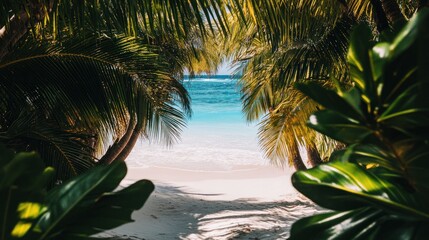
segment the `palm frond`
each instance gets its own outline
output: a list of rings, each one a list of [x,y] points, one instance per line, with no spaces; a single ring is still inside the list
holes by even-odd
[[[130,37],[102,38],[88,36],[83,38],[73,38],[56,45],[45,45],[35,42],[32,38],[9,54],[0,64],[0,91],[5,94],[0,105],[6,110],[2,117],[1,130],[7,131],[23,109],[29,108],[41,115],[43,119],[53,123],[60,130],[67,130],[70,135],[88,134],[102,141],[102,146],[107,147],[111,140],[123,134],[132,115],[144,118],[137,120],[142,124],[153,122],[147,125],[146,132],[156,136],[159,130],[170,144],[170,137],[175,138],[185,124],[186,114],[190,114],[189,96],[183,86],[168,73],[171,65],[159,53],[159,47],[142,43],[138,40]],[[47,162],[62,161],[69,167],[69,156],[82,156],[81,146],[71,146],[60,145],[64,154],[51,154]],[[49,153],[49,146],[60,146],[53,141],[48,144],[44,144],[38,148]],[[86,168],[83,162],[75,161],[73,168]],[[151,115],[137,113],[144,111],[141,107],[146,107]],[[144,96],[146,104],[141,106],[139,96]],[[157,124],[161,124],[163,128],[156,128]],[[33,141],[41,139],[32,136]],[[65,137],[70,138],[69,135],[57,135]],[[178,101],[179,106],[172,107]]]
[[[314,27],[315,22],[311,19],[319,19],[318,24],[333,25],[341,16],[343,12],[339,1],[327,0],[318,1],[294,0],[293,1],[287,0],[245,0],[240,6],[244,13],[248,13],[247,19],[251,19],[256,25],[258,29],[259,35],[272,44],[272,48],[275,49],[285,43],[294,41],[296,39],[301,39],[309,35]]]
[[[271,90],[272,97],[268,100],[260,95],[252,101],[248,101],[249,107],[247,115],[249,117],[255,116],[258,107],[261,107],[271,103],[271,105],[259,124],[259,129],[258,136],[260,145],[265,155],[273,164],[284,167],[288,164],[292,165],[290,156],[300,154],[295,152],[296,148],[291,145],[297,144],[304,146],[309,142],[314,142],[322,154],[323,158],[334,150],[336,146],[336,142],[330,139],[325,138],[306,126],[306,119],[318,108],[315,104],[292,86],[285,90],[277,91]],[[332,81],[324,81],[326,86],[332,85]],[[263,87],[269,88],[270,84]]]
[[[50,123],[31,109],[25,109],[5,132],[0,132],[1,141],[14,149],[18,151],[37,151],[48,166],[53,166],[56,170],[56,181],[62,181],[82,173],[86,170],[94,165],[93,154],[93,150],[88,142],[92,139],[93,136],[82,134],[65,129],[61,129],[54,123]]]
[[[241,91],[242,95],[241,98],[243,106],[242,107],[244,113],[246,117],[247,121],[256,121],[272,109],[275,108],[274,100],[274,96],[272,82],[270,78],[259,78],[259,75],[255,77],[255,73],[259,73],[259,71],[251,68],[256,67],[252,65],[253,61],[247,64],[244,69],[245,74],[244,74],[239,83],[241,87]]]
[[[283,46],[271,56],[269,67],[266,69],[268,76],[274,79],[278,79],[275,84],[279,88],[287,87],[296,82],[307,79],[320,80],[324,80],[328,79],[332,76],[336,76],[344,75],[343,73],[348,71],[345,58],[347,50],[349,34],[355,22],[347,16],[343,16],[345,17],[339,20],[333,29],[326,31],[321,35],[316,34],[310,35],[308,39],[294,42],[288,45]],[[266,58],[262,53],[261,57]],[[255,60],[261,62],[264,60]]]
[[[143,135],[154,141],[163,141],[168,146],[180,139],[181,130],[186,126],[186,120],[192,116],[190,97],[188,92],[183,85],[183,84],[174,78],[168,78],[166,79],[157,79],[154,81],[145,81],[143,84],[142,91],[145,95],[139,98],[139,110],[137,110],[139,115],[146,116],[147,120],[143,123],[144,127]]]
[[[24,11],[28,14],[32,22],[33,28],[37,33],[43,35],[47,33],[55,37],[59,36],[61,37],[63,29],[71,29],[75,27],[86,30],[94,30],[98,32],[106,32],[113,30],[132,36],[137,36],[142,32],[146,32],[154,30],[169,32],[173,33],[177,36],[185,36],[189,28],[197,24],[201,32],[205,32],[205,24],[214,25],[226,32],[227,30],[227,23],[224,17],[226,14],[227,4],[222,1],[200,0],[178,0],[174,1],[166,0],[139,0],[131,1],[121,0],[117,1],[101,0],[78,1],[80,0],[60,1],[41,0],[36,4],[23,0],[5,0],[0,3],[0,26],[4,26],[8,24],[12,16]]]
[[[347,81],[347,67],[345,57],[347,50],[348,34],[354,22],[349,17],[345,17],[337,23],[336,27],[323,35],[320,39],[316,41],[314,36],[309,36],[309,39],[289,45],[286,45],[274,52],[267,48],[255,49],[252,57],[245,61],[244,74],[241,81],[242,91],[243,110],[248,120],[256,120],[272,108],[276,108],[273,98],[274,92],[283,92],[283,94],[288,94],[285,90],[292,86],[295,82],[311,80],[327,80],[333,77],[337,78],[342,82]]]
[[[363,18],[372,19],[372,6],[370,0],[348,0],[346,2],[348,9],[349,12],[357,19]]]
[[[288,95],[278,99],[277,108],[270,111],[259,124],[260,126],[258,134],[260,144],[267,158],[270,159],[273,164],[280,166],[285,167],[287,163],[291,164],[290,154],[298,154],[296,153],[290,153],[296,150],[295,147],[290,147],[292,142],[304,145],[306,139],[311,139],[314,135],[313,130],[309,129],[302,120],[307,119],[315,108],[314,102],[309,99],[293,88],[288,88]]]

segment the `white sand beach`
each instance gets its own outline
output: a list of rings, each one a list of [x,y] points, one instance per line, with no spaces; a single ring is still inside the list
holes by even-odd
[[[240,94],[235,90],[236,81],[229,79],[197,79],[189,82],[189,88],[193,101],[194,116],[181,136],[181,140],[169,148],[153,143],[139,142],[126,161],[130,171],[122,185],[127,185],[139,179],[149,179],[155,183],[156,189],[144,207],[133,214],[134,221],[108,233],[121,239],[171,240],[178,239],[220,239],[284,239],[288,237],[291,224],[298,219],[310,215],[316,211],[315,205],[295,191],[290,182],[291,169],[284,170],[271,166],[258,145],[257,124],[247,124],[241,112]]]
[[[130,168],[127,176],[122,185],[127,185],[140,178],[146,178],[151,180],[156,184],[156,189],[144,207],[132,215],[135,222],[124,225],[107,233],[108,236],[114,236],[120,239],[140,239],[153,240],[186,239],[192,240],[199,239],[286,239],[292,223],[298,219],[316,212],[317,208],[308,200],[293,189],[290,182],[290,173],[271,166],[241,166],[227,171],[200,171],[162,167]]]

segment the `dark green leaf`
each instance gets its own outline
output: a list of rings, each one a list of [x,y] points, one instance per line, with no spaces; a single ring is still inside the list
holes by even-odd
[[[102,232],[102,231],[114,228],[126,223],[132,222],[131,215],[134,211],[140,209],[146,201],[154,189],[154,185],[149,181],[145,180],[141,180],[119,191],[105,194],[99,199],[94,207],[89,209],[86,211],[87,217],[74,223],[74,224],[67,228],[67,234],[86,234],[90,235]]]
[[[48,196],[47,210],[40,218],[35,229],[40,229],[41,233],[40,239],[53,237],[59,235],[63,239],[71,239],[75,236],[83,237],[98,233],[108,229],[111,229],[132,221],[131,216],[132,212],[141,208],[155,187],[150,181],[144,180],[139,181],[121,190],[115,192],[111,192],[117,188],[126,173],[126,167],[124,162],[116,162],[111,165],[105,166],[100,166],[90,170],[84,174],[77,177],[51,191]]]
[[[299,171],[293,174],[292,178],[292,182],[295,188],[319,205],[331,209],[342,211],[346,211],[371,206],[395,214],[399,214],[417,220],[429,220],[429,208],[421,202],[411,193],[399,186],[394,185],[390,182],[377,176],[355,164],[334,161],[305,171]]]
[[[429,118],[429,108],[426,103],[429,99],[428,94],[421,91],[422,86],[418,84],[415,84],[399,95],[389,106],[382,114],[378,119],[379,122],[386,122],[386,124],[392,125],[396,127],[401,127],[410,128],[428,126]]]
[[[429,9],[423,8],[419,13],[414,16],[405,26],[397,36],[393,42],[391,47],[392,51],[392,58],[395,58],[402,54],[410,48],[419,39],[427,38],[428,31],[427,29],[427,25],[429,22]]]
[[[356,210],[341,212],[337,212],[321,214],[301,219],[296,222],[292,225],[290,240],[299,240],[312,239],[316,236],[321,239],[353,240],[357,240],[359,239],[364,240],[375,239],[370,235],[376,232],[378,226],[374,226],[374,224],[383,214],[381,211],[370,208],[361,208]]]
[[[51,191],[48,196],[47,210],[40,218],[37,223],[37,228],[42,231],[42,238],[54,234],[72,220],[77,213],[76,208],[84,206],[91,202],[95,202],[99,196],[105,192],[113,191],[118,186],[120,182],[126,174],[126,168],[125,163],[121,162],[106,166],[96,167]],[[81,207],[80,214],[84,213],[86,209]]]
[[[12,160],[6,165],[2,168],[5,173],[4,177],[0,183],[0,188],[1,188],[13,185],[19,186],[21,188],[32,188],[32,184],[34,184],[33,176],[38,176],[43,173],[44,169],[44,165],[42,160],[40,158],[35,152],[27,153],[21,152],[14,156]]]
[[[45,194],[45,188],[53,173],[52,168],[44,168],[43,162],[36,153],[21,153],[15,154],[0,143],[0,174],[0,239],[18,239],[26,234],[42,210],[43,206],[42,202]],[[29,227],[24,227],[26,225]]]
[[[349,49],[348,56],[348,60],[351,69],[350,73],[352,79],[356,85],[363,93],[368,95],[372,100],[375,93],[374,84],[374,80],[372,77],[372,69],[369,56],[369,52],[371,47],[372,33],[368,26],[360,24],[356,27],[352,33],[351,42]]]
[[[329,110],[321,110],[311,115],[308,123],[310,127],[336,140],[349,144],[360,142],[369,137],[370,139],[374,138],[372,137],[373,131],[367,127],[357,122],[353,119],[348,118],[336,112]]]
[[[326,89],[318,84],[312,82],[305,84],[297,84],[296,88],[311,98],[319,104],[326,108],[330,110],[336,111],[338,113],[343,115],[348,118],[355,119],[355,121],[361,121],[365,118],[359,108],[359,102],[354,102],[351,104],[335,92],[336,91]]]
[[[344,212],[336,212],[316,215],[299,220],[292,225],[290,240],[312,240],[316,236],[321,239],[352,240],[377,240],[381,239],[396,240],[422,240],[426,238],[429,233],[427,226],[428,222],[410,221],[406,219],[393,216],[389,216],[385,212],[372,208],[363,208]]]

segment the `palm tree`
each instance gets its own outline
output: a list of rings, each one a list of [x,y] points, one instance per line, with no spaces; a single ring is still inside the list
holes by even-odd
[[[64,1],[43,0],[39,1],[17,0],[8,0],[0,2],[0,27],[4,27],[0,33],[0,59],[29,31],[38,36],[44,36],[48,34],[55,39],[60,39],[66,34],[78,34],[82,30],[92,31],[102,34],[113,35],[119,32],[127,35],[136,37],[145,34],[156,32],[162,37],[167,37],[172,34],[182,39],[186,38],[197,25],[202,36],[206,34],[208,29],[215,27],[226,33],[227,29],[225,18],[228,5],[225,1],[193,0],[179,0],[175,1],[163,0],[148,0],[122,1],[98,0],[78,1],[74,0]],[[238,0],[233,0],[234,5],[238,4]]]
[[[110,163],[115,160],[125,160],[139,137],[165,140],[168,145],[174,142],[190,113],[190,103],[188,94],[178,79],[186,66],[193,70],[195,59],[204,59],[210,68],[215,67],[216,56],[208,54],[199,45],[205,31],[202,27],[203,15],[208,19],[216,14],[211,10],[204,15],[199,12],[201,5],[195,1],[188,2],[154,1],[135,1],[131,3],[106,1],[67,1],[60,4],[56,1],[42,1],[35,4],[24,1],[2,1],[1,6],[2,15],[0,26],[4,26],[0,32],[0,69],[2,81],[0,87],[3,96],[1,104],[2,112],[0,129],[2,141],[18,150],[37,150],[48,163],[57,169],[59,181],[78,174],[97,163]],[[220,27],[224,24],[217,20]]]
[[[124,145],[119,148],[109,148],[109,153],[115,153],[120,160],[124,160],[140,134],[155,138],[164,138],[169,144],[177,137],[181,129],[185,124],[186,116],[190,114],[189,98],[185,89],[168,71],[169,63],[158,54],[158,47],[144,44],[131,37],[103,38],[87,36],[80,38],[73,38],[56,45],[50,44],[38,46],[32,37],[5,57],[0,65],[1,79],[0,89],[3,94],[1,106],[3,110],[1,129],[3,140],[16,149],[25,150],[35,149],[66,178],[80,173],[95,163],[95,152],[102,152],[109,144],[112,137],[121,139]],[[132,134],[127,136],[126,128],[132,129]],[[98,146],[87,144],[94,139]]]
[[[360,22],[370,19],[379,32],[393,28],[398,28],[416,7],[411,3],[382,0],[361,1],[363,0],[337,1],[280,1],[242,1],[242,7],[241,11],[249,15],[244,18],[248,21],[243,25],[239,19],[234,19],[236,27],[230,31],[232,36],[226,44],[226,53],[232,55],[236,62],[240,64],[241,70],[244,74],[241,83],[243,95],[243,109],[249,121],[259,120],[264,115],[259,134],[260,143],[267,157],[278,165],[284,166],[286,159],[297,169],[302,169],[304,165],[298,151],[294,151],[299,144],[307,150],[307,158],[312,166],[319,164],[338,145],[333,141],[322,137],[313,131],[306,128],[303,119],[308,119],[309,115],[318,107],[301,94],[297,94],[293,87],[296,82],[307,81],[317,81],[326,86],[336,87],[347,87],[350,81],[346,61],[346,57],[349,35],[353,26]],[[399,9],[407,9],[403,14]]]
[[[321,157],[317,148],[332,149],[335,145],[333,141],[318,141],[322,138],[313,131],[308,129],[302,120],[307,118],[318,107],[293,88],[294,83],[300,81],[323,81],[327,84],[333,83],[328,81],[332,76],[332,70],[336,70],[335,76],[347,82],[345,58],[348,35],[355,21],[351,17],[344,13],[333,23],[321,21],[326,13],[316,14],[320,9],[320,5],[300,5],[299,1],[278,2],[275,9],[282,9],[290,17],[284,28],[290,31],[283,32],[284,36],[262,36],[258,29],[258,21],[249,21],[246,29],[242,26],[232,29],[233,40],[227,43],[227,50],[239,48],[239,51],[230,51],[236,61],[241,63],[244,74],[241,82],[243,97],[243,110],[249,121],[255,121],[263,117],[259,133],[260,143],[267,157],[274,163],[281,166],[285,166],[285,161],[289,158],[289,164],[298,169],[302,169],[306,167],[300,155],[299,146],[306,148],[311,165],[321,164]]]

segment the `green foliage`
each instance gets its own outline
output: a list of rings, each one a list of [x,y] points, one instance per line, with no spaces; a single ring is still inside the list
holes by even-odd
[[[42,160],[34,153],[22,153],[14,154],[11,150],[7,149],[2,145],[0,145],[0,226],[0,239],[15,239],[24,235],[42,211],[42,203],[46,193],[44,190],[46,185],[53,173],[53,168],[45,168]]]
[[[429,32],[429,9],[422,9],[410,21],[392,40],[378,43],[373,42],[370,29],[360,25],[353,33],[348,55],[351,77],[355,86],[347,91],[325,89],[315,84],[297,85],[299,89],[325,108],[315,113],[310,117],[309,126],[318,131],[348,145],[346,149],[332,154],[331,162],[309,170],[296,172],[292,177],[293,184],[297,189],[322,207],[334,210],[334,212],[317,215],[299,220],[292,226],[291,239],[314,239],[315,234],[323,239],[425,239],[429,233],[427,226],[429,222],[429,189],[428,185],[429,153],[429,80],[428,76]]]
[[[295,146],[300,145],[304,147],[317,145],[319,150],[326,150],[327,154],[335,147],[335,141],[328,141],[303,124],[302,119],[308,118],[309,114],[316,109],[316,105],[310,99],[294,89],[293,85],[297,82],[303,82],[315,79],[324,80],[328,85],[332,76],[344,76],[343,82],[347,81],[347,72],[346,57],[349,34],[352,27],[356,22],[353,18],[342,11],[338,2],[328,1],[315,2],[298,0],[286,1],[268,1],[249,1],[246,6],[249,22],[247,26],[236,25],[231,28],[232,37],[227,46],[235,59],[242,63],[243,76],[240,82],[244,112],[248,121],[258,121],[262,119],[259,131],[259,142],[266,156],[272,163],[282,166],[292,165],[292,160],[300,158]]]
[[[29,3],[25,0],[5,0],[0,3],[0,26],[7,25],[13,15],[18,16],[25,14],[30,18],[33,32],[42,35],[49,33],[55,37],[61,37],[63,30],[67,28],[70,30],[76,27],[80,30],[82,29],[104,32],[109,32],[116,30],[134,36],[138,35],[142,32],[155,30],[180,36],[186,35],[191,27],[195,25],[199,26],[202,32],[206,31],[204,26],[208,22],[211,28],[215,26],[225,32],[227,31],[226,14],[227,5],[222,1],[196,0],[178,0],[174,1],[166,0],[142,0],[126,1],[122,0],[118,1],[94,0],[80,1],[76,0],[58,1],[41,0],[34,3]],[[231,1],[237,4],[238,0]]]
[[[94,166],[99,159],[108,162],[118,159],[124,160],[139,136],[171,144],[177,140],[191,113],[188,93],[179,80],[186,66],[190,72],[214,69],[219,60],[219,56],[207,53],[203,48],[202,39],[208,32],[205,28],[205,20],[225,31],[226,4],[220,1],[167,1],[163,0],[145,1],[37,1],[7,1],[0,2],[0,27],[5,27],[1,33],[0,66],[0,141],[19,151],[37,151],[49,166],[56,168],[56,179],[64,180],[77,175]],[[136,132],[131,140],[127,132]],[[102,156],[116,156],[120,154],[120,158]],[[206,64],[196,64],[197,60]]]
[[[120,35],[108,38],[82,34],[83,36],[65,39],[60,43],[49,43],[36,41],[30,36],[15,47],[0,63],[0,90],[3,94],[0,103],[0,131],[1,141],[18,150],[34,150],[39,152],[48,165],[53,166],[57,171],[59,178],[64,180],[83,172],[94,165],[94,160],[98,152],[103,152],[111,142],[112,138],[119,138],[127,128],[128,120],[133,115],[142,126],[142,133],[154,140],[162,139],[171,144],[179,135],[190,112],[190,103],[188,94],[179,81],[172,77],[174,71],[160,48],[137,39]],[[99,145],[92,146],[87,142],[92,140]]]
[[[53,168],[44,168],[44,163],[35,152],[15,154],[1,145],[0,150],[0,210],[0,239],[95,239],[88,236],[122,225],[132,221],[131,216],[133,211],[141,208],[155,187],[150,181],[142,180],[118,191],[114,191],[126,174],[126,164],[122,162],[106,166],[96,167],[79,176],[74,178],[51,190],[46,193],[46,186],[53,173]]]
[[[333,85],[332,79],[337,79],[343,86],[350,83],[349,67],[347,63],[347,48],[352,27],[361,22],[369,22],[373,27],[372,32],[376,32],[375,26],[381,18],[375,17],[375,13],[380,11],[389,17],[396,17],[395,21],[391,21],[389,27],[396,29],[404,14],[408,15],[416,10],[416,1],[383,1],[382,9],[373,6],[381,1],[353,0],[341,1],[275,0],[242,0],[240,8],[246,25],[240,24],[242,19],[238,17],[231,26],[225,50],[236,61],[240,64],[240,70],[243,74],[242,82],[243,102],[243,110],[248,120],[253,121],[263,119],[259,133],[260,144],[265,154],[273,163],[284,166],[287,160],[291,158],[292,141],[297,141],[304,147],[315,146],[321,155],[328,155],[339,146],[337,142],[328,139],[307,128],[300,119],[309,117],[307,113],[315,111],[315,104],[302,94],[295,94],[292,88],[295,83],[316,80],[325,80],[324,85]],[[380,37],[384,37],[385,33],[378,33]]]

